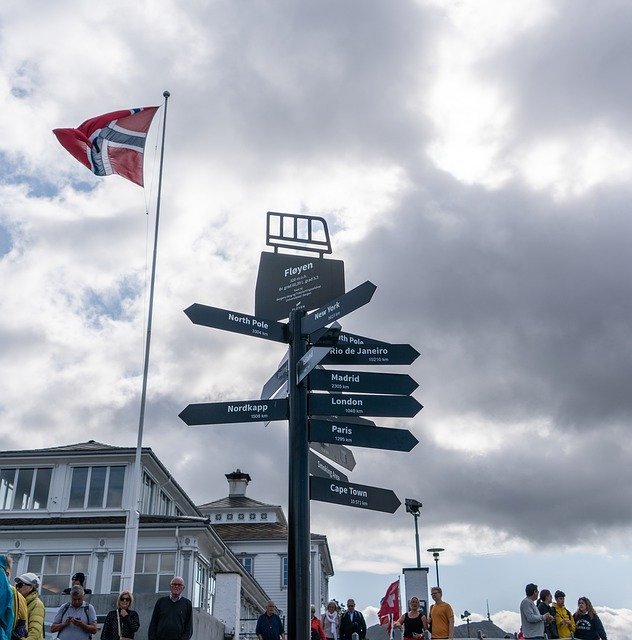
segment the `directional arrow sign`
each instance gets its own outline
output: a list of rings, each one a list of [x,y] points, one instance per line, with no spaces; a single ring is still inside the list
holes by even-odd
[[[287,325],[271,320],[223,309],[195,303],[183,311],[193,323],[214,328],[285,343],[289,341],[287,335]]]
[[[389,417],[413,417],[422,409],[422,405],[414,398],[410,396],[390,396],[347,394],[320,394],[310,393],[308,400],[308,415],[331,416],[359,416],[363,415]]]
[[[283,399],[257,400],[212,403],[190,404],[178,415],[188,426],[248,422],[263,422],[277,420],[284,420],[288,418],[288,398]]]
[[[357,446],[388,450],[409,452],[419,443],[410,431],[402,429],[368,426],[342,422],[311,419],[309,425],[309,436],[310,440],[324,443],[341,444],[349,446]]]
[[[310,498],[314,500],[390,513],[394,513],[400,505],[400,501],[392,490],[385,489],[364,485],[330,480],[320,477],[310,476]]]
[[[319,363],[328,353],[331,350],[332,346],[324,347],[320,347],[314,346],[308,350],[302,358],[297,362],[297,384],[301,382]]]
[[[329,479],[330,480],[348,482],[348,477],[340,472],[310,450],[309,453],[309,473],[313,475]]]
[[[337,341],[338,346],[344,347],[349,346],[374,346],[389,345],[388,342],[381,341],[355,334],[340,332]],[[315,344],[317,341],[320,347],[320,342],[327,339],[327,334],[325,333],[316,332],[309,337]]]
[[[371,299],[377,287],[369,281],[367,281],[341,296],[333,300],[326,305],[304,316],[301,322],[301,330],[303,334],[310,334],[330,323],[367,304]]]
[[[336,392],[377,393],[403,395],[409,395],[418,387],[418,383],[408,375],[402,374],[387,374],[356,371],[333,371],[320,368],[311,372],[309,376],[309,384],[311,389]]]
[[[352,364],[365,365],[408,365],[415,361],[421,354],[409,344],[393,344],[376,342],[360,345],[350,344],[344,347],[340,341],[337,346],[333,347],[327,356],[322,360],[322,364],[348,365]]]
[[[356,464],[355,458],[352,452],[347,447],[336,445],[324,444],[315,442],[310,444],[310,448],[329,459],[352,472]]]
[[[288,379],[289,375],[289,371],[287,359],[285,359],[277,370],[263,386],[261,394],[261,399],[267,399],[272,397],[283,385]]]

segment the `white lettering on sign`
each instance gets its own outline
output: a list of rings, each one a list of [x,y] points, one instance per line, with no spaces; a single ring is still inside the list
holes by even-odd
[[[365,348],[358,348],[358,354],[363,355],[388,355],[388,349],[384,348],[376,347],[371,349]]]
[[[346,426],[344,427],[334,424],[332,424],[331,429],[332,433],[344,434],[347,435],[353,435],[353,432],[351,428]]]
[[[334,483],[330,483],[330,492],[342,495],[349,495],[357,497],[368,498],[368,492],[363,490],[359,490],[353,487],[347,487],[338,485]]]
[[[268,409],[268,404],[262,404],[260,405],[247,403],[246,404],[238,405],[229,404],[227,407],[227,412],[230,413],[237,412],[260,413],[266,413]]]
[[[309,262],[311,263],[304,264],[297,267],[293,267],[285,269],[285,274],[284,272],[285,277],[291,276],[298,275],[305,271],[310,270],[314,268],[313,263]]]
[[[334,372],[331,376],[331,380],[337,382],[349,382],[360,383],[360,375],[340,374]]]
[[[231,312],[228,312],[228,319],[234,322],[243,323],[241,324],[251,325],[251,319],[245,316],[240,316],[235,314]]]
[[[331,397],[331,405],[355,406],[363,406],[363,401],[359,399],[353,398],[339,398]]]

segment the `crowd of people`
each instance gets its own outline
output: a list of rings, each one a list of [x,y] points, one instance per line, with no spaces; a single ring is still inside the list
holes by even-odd
[[[582,596],[578,598],[576,611],[571,614],[565,603],[566,594],[558,589],[553,596],[548,588],[539,591],[537,585],[530,583],[525,588],[526,596],[520,604],[521,626],[521,637],[527,639],[534,639],[545,638],[544,633],[549,638],[575,638],[583,640],[608,640],[604,627],[589,598]]]

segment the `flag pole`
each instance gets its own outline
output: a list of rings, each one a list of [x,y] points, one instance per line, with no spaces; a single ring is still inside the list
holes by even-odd
[[[142,444],[146,404],[149,358],[150,353],[157,254],[162,184],[168,97],[170,97],[170,91],[164,91],[164,112],[157,196],[152,262],[145,348],[144,353],[144,364],[137,441],[133,474],[133,488],[132,499],[127,514],[121,574],[120,590],[126,590],[133,591],[139,526],[141,492],[142,482]]]

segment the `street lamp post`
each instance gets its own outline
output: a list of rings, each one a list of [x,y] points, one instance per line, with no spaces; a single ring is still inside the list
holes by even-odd
[[[439,571],[438,566],[439,562],[440,552],[442,552],[446,549],[442,548],[435,547],[427,549],[427,551],[433,554],[434,559],[436,567],[436,575],[437,587],[441,586],[440,585],[439,580]]]
[[[406,512],[410,513],[414,516],[415,532],[416,553],[417,567],[418,569],[421,568],[421,560],[420,553],[419,540],[418,519],[420,514],[420,510],[423,506],[422,503],[414,499],[410,499],[406,498],[405,501]]]
[[[469,639],[470,635],[470,619],[471,613],[465,609],[464,613],[460,616],[462,620],[466,620],[467,628],[467,636]]]

